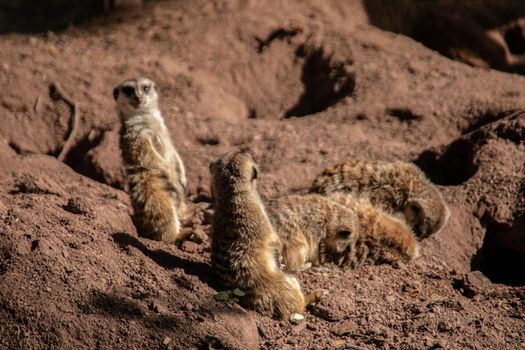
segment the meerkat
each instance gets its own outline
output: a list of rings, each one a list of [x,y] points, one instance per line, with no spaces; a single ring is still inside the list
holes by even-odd
[[[403,221],[387,213],[375,206],[366,198],[336,192],[329,195],[328,199],[344,206],[354,212],[357,216],[359,223],[359,230],[360,234],[355,245],[353,252],[347,252],[346,257],[341,260],[341,266],[347,266],[354,268],[365,263],[373,264],[386,263],[394,265],[399,265],[399,263],[407,263],[419,257],[419,244],[411,228]]]
[[[239,288],[247,294],[240,301],[245,305],[265,315],[292,320],[294,315],[301,314],[307,304],[316,300],[323,294],[318,291],[305,297],[296,278],[283,272],[280,268],[279,239],[270,221],[256,188],[256,181],[258,173],[258,167],[249,153],[242,151],[237,151],[221,157],[210,164],[212,179],[211,187],[215,202],[215,210],[212,222],[212,249],[211,260],[220,284],[227,289]]]
[[[310,193],[317,193],[325,195],[335,192],[353,193],[367,196],[372,204],[390,213],[400,213],[412,228],[419,240],[441,230],[446,224],[450,216],[450,212],[439,190],[425,176],[416,166],[410,163],[400,161],[392,162],[365,160],[352,160],[327,168],[316,177],[310,189]]]
[[[267,204],[269,216],[281,240],[280,246],[284,268],[289,271],[301,270],[314,265],[321,265],[328,262],[333,263],[341,267],[355,268],[366,263],[372,264],[387,263],[395,265],[408,262],[419,256],[418,244],[410,228],[403,222],[373,206],[367,199],[355,198],[339,193],[334,193],[327,198],[316,194],[287,196],[271,200]]]
[[[355,245],[359,236],[359,222],[355,212],[346,207],[319,195],[312,194],[308,195],[290,195],[271,200],[266,203],[269,217],[280,239],[280,248],[283,268],[288,271],[302,271],[313,265],[321,265],[329,261],[340,265],[348,252],[355,252]]]
[[[182,161],[173,144],[158,106],[158,96],[154,82],[147,78],[126,79],[114,89],[113,93],[118,109],[121,122],[120,137],[120,146],[126,170],[130,196],[133,209],[133,220],[141,236],[155,240],[171,243],[181,239],[181,220],[185,215],[186,208],[185,201],[186,176]]]

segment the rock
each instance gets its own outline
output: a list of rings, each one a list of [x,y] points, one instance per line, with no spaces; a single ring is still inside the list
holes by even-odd
[[[338,321],[349,317],[354,312],[355,308],[355,304],[353,299],[351,295],[339,295],[335,294],[327,298],[325,298],[318,302],[312,312],[317,316],[328,321]]]
[[[93,218],[97,215],[92,205],[88,201],[81,197],[73,197],[69,198],[67,204],[63,206],[63,209],[71,213],[85,216],[89,218]]]
[[[485,291],[492,286],[492,282],[479,271],[473,271],[466,274],[462,279],[453,279],[453,284],[454,288],[459,290],[465,297],[471,298]]]
[[[346,320],[342,322],[335,325],[331,327],[330,332],[336,335],[341,336],[345,336],[345,335],[354,333],[358,328],[358,326],[356,322],[352,320]]]
[[[291,323],[296,324],[297,324],[303,320],[304,320],[304,316],[300,314],[296,313],[294,313],[290,315],[289,320]]]
[[[165,337],[163,340],[163,345],[167,346],[170,342],[171,344],[172,339],[169,337]]]
[[[306,327],[307,323],[306,321],[303,321],[292,327],[291,332],[293,334],[298,334],[302,332]]]

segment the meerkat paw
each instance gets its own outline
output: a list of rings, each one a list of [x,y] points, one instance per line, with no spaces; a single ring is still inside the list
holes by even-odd
[[[301,272],[306,270],[312,267],[312,263],[310,262],[308,262],[306,263],[297,269],[297,272]]]
[[[305,296],[305,303],[307,306],[318,302],[324,298],[329,294],[329,291],[325,289],[320,289],[312,292]]]

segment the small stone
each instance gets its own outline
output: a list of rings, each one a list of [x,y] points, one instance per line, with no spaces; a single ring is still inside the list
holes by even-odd
[[[296,324],[300,323],[303,319],[304,321],[304,316],[300,314],[296,313],[294,313],[290,315],[289,320],[291,323]]]
[[[299,323],[293,327],[292,326],[291,333],[294,334],[298,334],[302,332],[306,327],[307,323],[308,322],[304,321]]]
[[[346,320],[333,326],[330,330],[330,332],[336,335],[341,336],[345,336],[345,335],[354,333],[358,328],[358,326],[356,322],[352,320]]]
[[[196,243],[191,241],[184,241],[181,246],[181,249],[186,252],[193,253],[199,252],[198,251],[200,246]]]
[[[163,345],[167,346],[172,340],[172,338],[166,336],[163,340]]]
[[[286,343],[292,345],[297,345],[298,343],[298,341],[296,339],[292,338],[288,339],[287,338]]]

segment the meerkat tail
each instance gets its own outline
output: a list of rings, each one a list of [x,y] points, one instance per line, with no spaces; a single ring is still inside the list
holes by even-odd
[[[177,193],[173,188],[168,176],[164,171],[156,169],[148,169],[129,174],[130,191],[130,195],[134,211],[134,218],[139,228],[140,234],[144,237],[159,241],[163,241],[167,243],[172,243],[180,239],[181,225],[174,203],[174,197]]]

